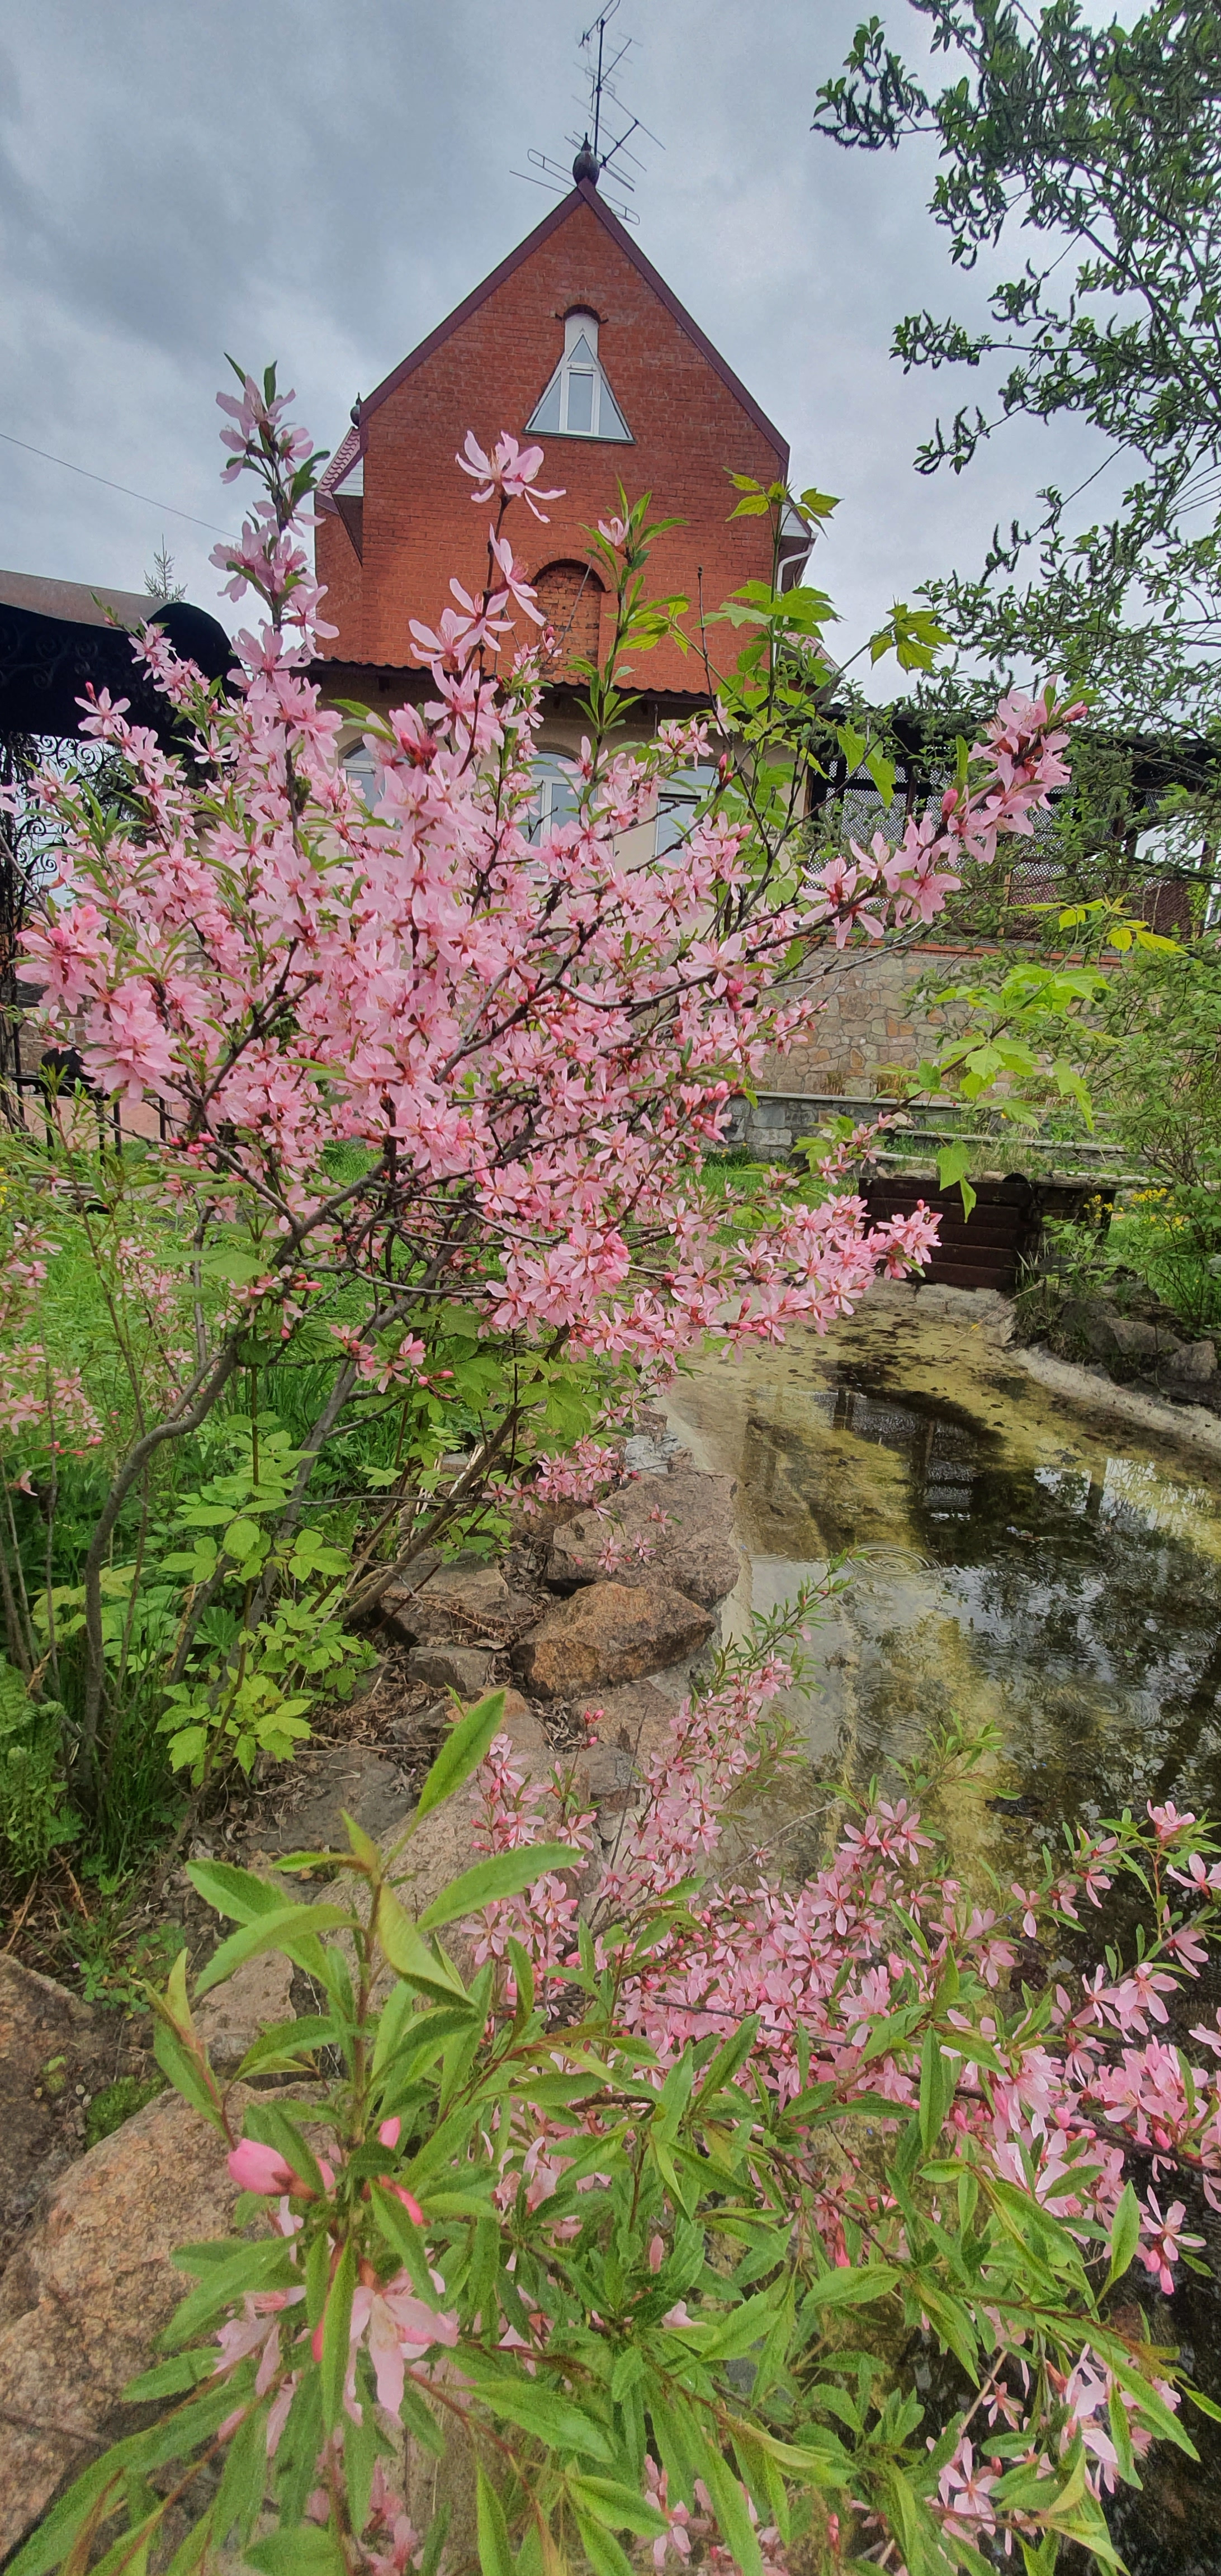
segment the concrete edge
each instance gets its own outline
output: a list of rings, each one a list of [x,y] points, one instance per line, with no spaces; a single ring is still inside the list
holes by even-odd
[[[1088,1368],[1061,1360],[1038,1345],[1011,1347],[1006,1354],[1040,1385],[1096,1412],[1110,1413],[1115,1417],[1221,1461],[1221,1419],[1203,1407],[1175,1405],[1131,1387],[1121,1386]]]

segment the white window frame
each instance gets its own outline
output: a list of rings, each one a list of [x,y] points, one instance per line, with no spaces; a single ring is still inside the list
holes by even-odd
[[[659,799],[655,830],[655,856],[660,856],[680,845],[692,827],[698,808],[707,801],[717,783],[718,771],[715,763],[701,763],[677,773],[659,784]]]
[[[576,819],[579,808],[579,782],[560,770],[559,763],[573,759],[571,750],[553,747],[543,747],[536,750],[531,766],[536,785],[534,810],[529,830],[529,839],[538,843],[554,826]]]
[[[589,310],[578,308],[565,316],[565,341],[562,359],[542,393],[527,424],[527,435],[554,436],[608,440],[618,444],[633,443],[629,428],[601,367],[598,351],[598,317]],[[569,425],[570,397],[573,378],[591,383],[590,426],[574,427]],[[559,428],[536,430],[535,424],[557,385],[559,393]],[[591,353],[592,367],[573,363],[582,340]],[[604,406],[609,413],[606,427],[602,421]]]

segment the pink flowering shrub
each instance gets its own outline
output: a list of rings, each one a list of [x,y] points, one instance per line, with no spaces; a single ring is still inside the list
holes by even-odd
[[[193,1883],[235,1926],[195,1985],[202,1997],[258,1951],[278,1948],[315,1980],[319,2016],[265,2032],[246,2056],[244,2135],[194,2025],[183,1957],[157,2007],[160,2062],[216,2131],[240,2197],[230,2240],[180,2257],[195,2282],[164,2339],[166,2356],[128,2392],[169,2412],[90,2468],[14,2562],[17,2576],[105,2560],[118,2571],[156,2547],[168,2495],[194,2528],[185,2565],[227,2546],[268,2576],[302,2565],[336,2571],[709,2568],[734,2576],[986,2567],[1000,2551],[1050,2571],[1064,2540],[1113,2567],[1104,2508],[1159,2438],[1193,2451],[1180,2417],[1184,2378],[1140,2291],[1169,2293],[1200,2239],[1184,2227],[1186,2190],[1221,2206],[1221,2029],[1172,2048],[1166,2015],[1199,1970],[1221,1906],[1221,1861],[1196,1820],[1168,1807],[1075,1834],[1022,1885],[968,1891],[948,1870],[918,1798],[978,1749],[945,1742],[921,1784],[867,1802],[808,1884],[788,1887],[726,1840],[726,1808],[785,1778],[797,1755],[775,1703],[819,1606],[813,1589],[720,1659],[638,1778],[639,1802],[604,1857],[577,1757],[545,1782],[526,1780],[500,1727],[500,1693],[460,1717],[425,1784],[408,1838],[387,1857],[353,1826],[342,1879],[313,1902],[222,1862],[192,1863]],[[1015,1975],[1024,1939],[1054,1943],[1123,1881],[1145,1913],[1101,1965],[1033,1992]],[[413,1919],[411,1834],[472,1779],[482,1856]],[[922,2405],[909,2365],[913,2348],[939,2366],[940,2398]]]
[[[687,830],[642,859],[625,837],[654,816],[660,787],[711,753],[708,721],[665,724],[650,743],[625,740],[624,665],[678,614],[642,596],[651,530],[636,504],[594,538],[617,607],[607,667],[589,675],[590,732],[572,768],[576,814],[539,831],[531,757],[542,701],[538,611],[508,533],[515,508],[546,518],[541,449],[469,441],[458,461],[488,522],[487,583],[412,632],[428,671],[420,699],[366,723],[376,780],[367,803],[336,752],[340,724],[306,674],[326,628],[305,548],[316,460],[270,375],[223,397],[228,476],[253,475],[260,495],[237,540],[215,551],[234,600],[253,594],[260,622],[240,635],[232,690],[208,689],[154,627],[139,648],[179,719],[181,750],[168,750],[105,699],[85,719],[119,788],[104,806],[89,778],[48,773],[33,783],[57,877],[23,945],[46,1036],[73,1043],[98,1097],[158,1119],[140,1160],[141,1260],[122,1274],[130,1173],[124,1157],[101,1176],[62,1103],[49,1103],[61,1201],[81,1222],[103,1194],[118,1342],[135,1298],[162,1357],[155,1398],[143,1382],[115,1424],[107,1485],[83,1554],[83,1677],[72,1739],[84,1786],[118,1704],[107,1656],[105,1589],[119,1531],[134,1531],[132,1582],[150,1580],[144,1523],[215,1409],[249,1418],[246,1488],[211,1559],[200,1541],[150,1570],[180,1588],[167,1686],[173,1755],[203,1784],[216,1763],[289,1748],[312,1687],[275,1606],[298,1585],[323,1452],[356,1423],[396,1423],[343,1571],[309,1597],[323,1626],[364,1611],[423,1546],[479,1528],[575,1438],[597,1489],[599,1408],[710,1335],[740,1345],[849,1312],[879,1273],[901,1274],[934,1239],[927,1212],[871,1228],[859,1197],[780,1189],[747,1240],[733,1240],[699,1185],[703,1155],[723,1138],[729,1100],[772,1049],[803,1037],[818,1006],[795,972],[813,949],[929,920],[966,855],[987,862],[1063,782],[1068,722],[1054,695],[1006,702],[935,816],[912,822],[898,846],[795,872],[790,814],[774,814],[765,785],[789,700],[719,759],[719,788]],[[318,1390],[279,1499],[261,1480],[259,1408],[305,1362]],[[31,1378],[24,1419],[54,1440],[87,1420],[73,1389]],[[156,1275],[177,1259],[179,1291],[163,1299]],[[558,1495],[564,1468],[551,1463],[538,1490]]]

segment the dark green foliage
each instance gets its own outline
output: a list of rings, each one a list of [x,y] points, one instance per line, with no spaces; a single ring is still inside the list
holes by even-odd
[[[1077,491],[1046,490],[1030,527],[997,532],[982,579],[934,582],[925,596],[950,625],[973,670],[1054,669],[1098,691],[1111,717],[1143,729],[1184,715],[1198,731],[1218,706],[1217,648],[1221,641],[1216,469],[1221,408],[1221,22],[1207,0],[1163,0],[1126,28],[1064,0],[1030,13],[997,0],[912,0],[949,75],[940,91],[908,70],[877,16],[859,27],[844,73],[820,88],[814,130],[847,148],[892,149],[914,134],[936,137],[940,164],[929,208],[960,268],[988,273],[990,318],[982,327],[912,312],[897,327],[893,348],[905,367],[963,366],[982,377],[979,396],[938,428],[915,460],[922,471],[961,470],[1008,417],[1074,418],[1105,439],[1129,486],[1111,514],[1078,537],[1072,506],[1094,477],[1095,446]]]

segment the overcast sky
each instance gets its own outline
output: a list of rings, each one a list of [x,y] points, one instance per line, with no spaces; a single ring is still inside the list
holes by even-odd
[[[235,497],[219,485],[214,399],[227,349],[251,365],[276,355],[319,444],[336,445],[356,392],[368,392],[556,202],[516,177],[531,146],[570,161],[565,135],[580,124],[579,0],[103,0],[0,0],[0,432],[153,497],[134,501],[0,440],[0,566],[137,589],[163,535],[192,600],[217,607],[210,534],[164,506],[230,529]],[[636,194],[642,247],[792,443],[794,476],[843,496],[815,574],[844,611],[843,645],[924,576],[976,563],[994,521],[1027,509],[1041,481],[1077,482],[1102,452],[1070,431],[1012,427],[965,477],[918,478],[911,457],[937,411],[976,396],[976,377],[905,377],[888,352],[892,322],[908,308],[978,310],[924,209],[933,164],[921,147],[879,156],[845,155],[809,133],[818,82],[838,67],[861,7],[843,0],[621,0],[616,31],[637,39],[619,79],[624,97],[658,136]],[[902,0],[873,0],[909,51],[920,51],[922,26]]]

